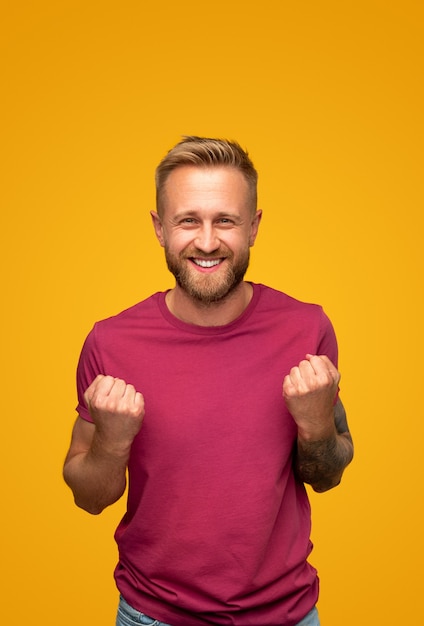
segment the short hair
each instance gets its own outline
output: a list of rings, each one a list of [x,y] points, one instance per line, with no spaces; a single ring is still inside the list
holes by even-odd
[[[155,173],[156,191],[156,202],[158,213],[163,212],[163,195],[165,184],[171,172],[179,167],[187,165],[199,167],[211,167],[224,166],[237,168],[243,175],[249,187],[252,212],[256,211],[257,201],[257,188],[258,174],[246,150],[242,149],[239,143],[230,140],[192,136],[184,136],[182,140],[169,150],[158,166]]]

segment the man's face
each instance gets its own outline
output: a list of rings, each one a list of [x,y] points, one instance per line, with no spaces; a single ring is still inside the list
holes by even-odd
[[[181,166],[170,173],[165,185],[163,200],[163,216],[151,212],[157,237],[164,248],[168,267],[175,277],[178,287],[196,301],[205,304],[221,301],[241,283],[249,263],[249,250],[255,240],[261,215],[260,211],[253,213],[250,204],[249,187],[242,173],[235,168],[222,166],[207,168],[191,166]]]

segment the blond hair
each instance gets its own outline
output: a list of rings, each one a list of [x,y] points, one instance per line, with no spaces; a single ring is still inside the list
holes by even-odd
[[[243,175],[249,187],[252,212],[256,211],[257,201],[257,188],[258,174],[247,152],[236,142],[223,139],[208,138],[195,136],[186,136],[169,151],[158,165],[155,176],[156,188],[156,201],[158,213],[163,213],[163,194],[166,181],[171,172],[177,168],[186,165],[190,165],[198,167],[207,167],[224,166],[237,168]]]

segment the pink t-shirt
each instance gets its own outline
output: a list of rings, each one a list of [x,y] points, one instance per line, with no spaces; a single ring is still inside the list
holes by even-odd
[[[241,316],[226,326],[204,327],[187,324],[173,317],[165,303],[165,293],[158,293],[118,315],[96,324],[85,342],[78,368],[79,415],[90,420],[83,398],[84,391],[99,372],[124,379],[144,395],[146,410],[143,425],[133,444],[129,465],[128,510],[115,532],[120,555],[115,574],[117,585],[124,598],[135,608],[173,626],[235,625],[294,626],[311,610],[318,598],[318,581],[315,569],[306,561],[312,548],[310,540],[310,507],[304,486],[293,475],[293,454],[297,430],[282,397],[283,377],[309,353],[327,355],[337,366],[337,344],[331,324],[320,306],[302,303],[266,286],[254,284],[253,298]]]

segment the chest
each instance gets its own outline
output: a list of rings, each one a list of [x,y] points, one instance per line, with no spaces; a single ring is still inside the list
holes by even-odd
[[[310,347],[307,342],[287,336],[265,333],[260,337],[251,333],[227,337],[214,337],[192,336],[177,340],[172,336],[129,337],[110,347],[104,358],[109,361],[115,375],[133,384],[144,396],[146,411],[142,430],[136,445],[142,448],[141,453],[160,447],[162,454],[192,455],[201,450],[203,459],[205,454],[249,455],[264,450],[281,458],[282,450],[290,456],[296,434],[295,426],[282,397],[282,385],[284,377]]]

